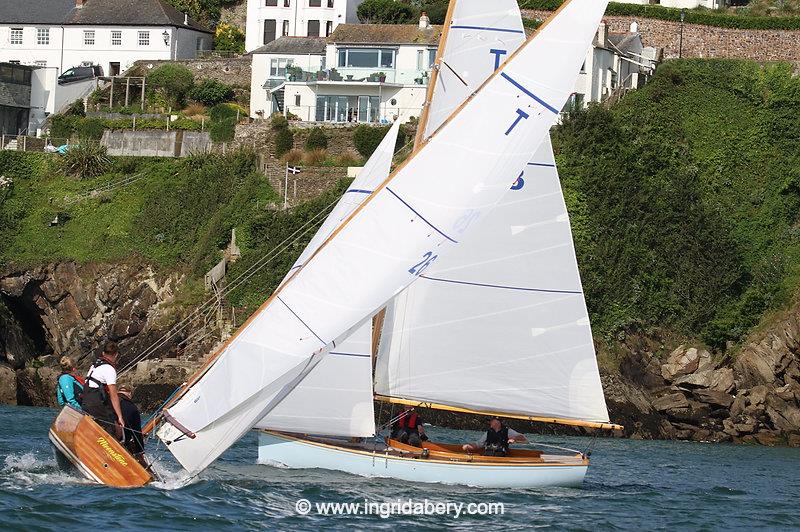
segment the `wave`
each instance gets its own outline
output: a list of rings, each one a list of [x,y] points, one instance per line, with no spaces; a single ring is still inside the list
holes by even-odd
[[[24,453],[13,453],[5,457],[0,477],[2,481],[2,487],[9,489],[23,489],[28,490],[39,485],[49,485],[70,483],[79,484],[90,483],[76,473],[61,469],[55,457],[51,455],[47,458],[42,458],[39,454],[32,452]]]

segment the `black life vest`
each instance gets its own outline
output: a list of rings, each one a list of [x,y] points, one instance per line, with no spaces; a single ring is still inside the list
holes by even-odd
[[[73,395],[78,404],[82,404],[83,395],[85,384],[85,382],[83,378],[73,372],[62,372],[58,378],[58,382],[62,376],[67,375],[73,377]],[[64,395],[59,386],[58,393]],[[66,398],[64,398],[64,399],[66,403]]]
[[[85,393],[99,393],[102,401],[104,404],[108,402],[108,389],[107,385],[92,377],[92,372],[104,365],[109,365],[113,368],[116,369],[114,365],[101,357],[96,359],[89,371],[85,380]],[[93,388],[88,385],[90,381],[98,385],[98,388]]]
[[[488,456],[504,456],[508,454],[509,448],[509,435],[508,428],[501,426],[501,430],[497,432],[490,428],[486,434],[486,440],[484,448],[484,454]]]
[[[418,416],[416,412],[412,411],[409,416],[405,413],[399,418],[397,424],[400,429],[405,429],[412,430],[417,429],[418,423]]]

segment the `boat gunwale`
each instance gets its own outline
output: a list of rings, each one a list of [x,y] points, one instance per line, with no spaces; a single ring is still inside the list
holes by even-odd
[[[588,467],[590,463],[589,459],[585,457],[579,462],[572,463],[554,462],[524,462],[504,463],[486,462],[452,459],[423,458],[419,452],[416,456],[406,456],[391,454],[386,452],[361,450],[317,441],[281,432],[264,429],[258,429],[258,431],[290,442],[325,448],[339,452],[358,454],[374,458],[400,460],[416,460],[434,464],[491,467],[514,467],[519,468],[542,467]],[[397,449],[402,453],[409,454],[411,452]],[[391,445],[386,449],[392,449]]]

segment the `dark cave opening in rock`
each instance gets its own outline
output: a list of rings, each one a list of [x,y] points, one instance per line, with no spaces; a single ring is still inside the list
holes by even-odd
[[[52,354],[53,350],[47,339],[46,331],[40,310],[33,302],[33,293],[36,289],[35,285],[28,284],[20,297],[14,297],[4,294],[0,294],[0,299],[3,305],[7,308],[19,330],[29,342],[33,350],[33,356]],[[18,353],[23,358],[27,358],[24,353]]]

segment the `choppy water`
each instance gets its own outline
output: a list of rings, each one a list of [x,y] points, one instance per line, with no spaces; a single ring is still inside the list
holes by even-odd
[[[595,440],[591,467],[583,489],[515,490],[491,490],[364,478],[320,470],[298,471],[256,465],[256,436],[247,436],[198,480],[182,487],[179,475],[166,472],[165,482],[137,490],[115,490],[87,483],[76,475],[58,470],[46,433],[55,411],[50,409],[0,406],[0,529],[36,530],[94,528],[189,530],[221,529],[309,529],[470,528],[488,525],[508,530],[538,527],[579,530],[632,529],[800,529],[800,450],[669,442]],[[423,502],[503,503],[503,516],[344,516],[299,515],[294,508],[300,498],[315,502]],[[539,440],[584,449],[588,439],[546,437]],[[458,441],[475,435],[432,428],[431,432],[439,439]]]

